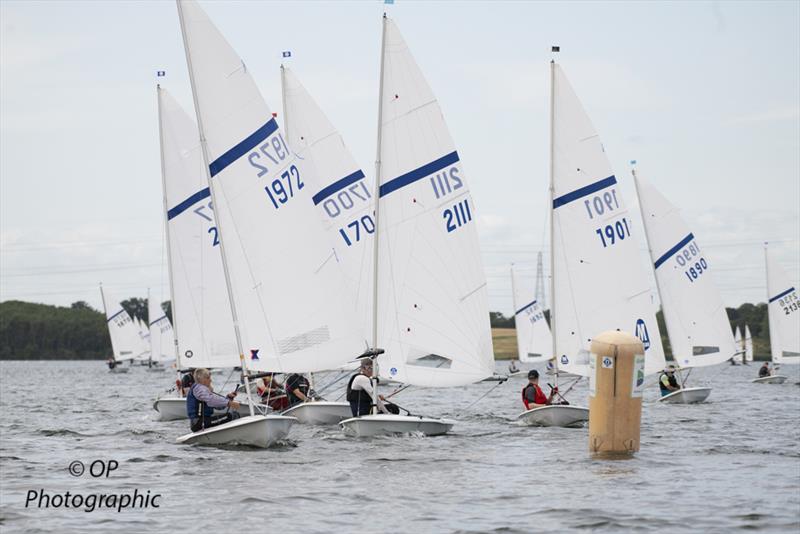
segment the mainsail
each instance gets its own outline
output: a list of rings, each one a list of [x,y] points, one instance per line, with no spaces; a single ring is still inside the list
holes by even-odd
[[[171,323],[163,310],[156,300],[148,297],[149,332],[150,352],[150,359],[154,362],[163,362],[175,360],[173,329]]]
[[[556,355],[559,369],[585,376],[589,374],[588,362],[589,348],[592,336],[611,330],[619,330],[633,333],[642,340],[645,348],[645,374],[652,374],[663,368],[665,361],[649,285],[639,254],[635,228],[599,137],[559,65],[552,63],[552,219],[553,291],[551,309],[553,319]]]
[[[767,288],[770,340],[772,361],[777,364],[800,364],[800,297],[795,286],[790,280],[786,272],[777,262],[768,246],[765,246],[765,254],[767,277]]]
[[[680,367],[710,366],[729,360],[737,350],[724,304],[713,279],[712,261],[700,246],[678,211],[654,186],[634,172],[633,176],[636,184],[646,234],[673,356]]]
[[[100,287],[111,342],[114,359],[120,361],[142,358],[147,355],[148,349],[140,334],[138,326],[119,302],[109,295],[108,290]]]
[[[358,323],[342,269],[328,240],[328,234],[316,211],[311,198],[315,192],[310,184],[319,184],[313,169],[293,154],[246,66],[195,1],[179,0],[179,9],[199,128],[207,161],[211,197],[217,202],[214,206],[230,297],[249,367],[264,367],[276,372],[301,372],[335,368],[361,352],[364,347],[363,325]]]
[[[287,142],[290,148],[319,181],[308,185],[314,191],[311,199],[328,232],[328,237],[335,254],[335,261],[340,262],[357,311],[356,315],[360,324],[364,326],[364,335],[367,340],[371,320],[372,288],[372,264],[373,238],[375,229],[374,216],[373,183],[358,166],[339,133],[290,68],[281,66],[284,115],[283,116]]]
[[[519,358],[523,362],[535,363],[549,360],[552,356],[552,348],[553,344],[550,329],[544,316],[544,311],[535,296],[535,289],[533,285],[526,282],[512,266],[511,270],[512,282],[512,298],[515,312],[514,316]]]
[[[387,352],[379,358],[381,375],[405,383],[423,386],[454,386],[475,382],[491,375],[494,365],[486,286],[476,228],[476,208],[469,191],[463,164],[455,147],[437,101],[394,22],[384,16],[378,153],[376,169],[379,201],[377,220],[377,264],[376,343]]]
[[[753,351],[753,341],[751,333],[748,325],[745,325],[745,330],[744,345],[745,349],[744,356],[744,362],[752,362],[754,354]]]

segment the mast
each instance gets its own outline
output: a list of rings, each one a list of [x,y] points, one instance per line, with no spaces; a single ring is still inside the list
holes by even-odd
[[[386,32],[387,17],[385,12],[382,19],[382,30],[381,53],[379,87],[379,100],[377,134],[377,143],[375,167],[374,199],[375,207],[374,213],[375,219],[375,230],[373,248],[373,301],[372,348],[376,349],[378,345],[378,271],[379,249],[380,221],[379,217],[380,199],[381,167],[382,133],[383,100],[384,84],[384,67]],[[373,387],[373,403],[372,414],[376,413],[377,405],[377,382]],[[372,378],[376,379],[379,373],[377,356],[374,356]]]
[[[555,295],[555,259],[554,261],[555,250],[554,209],[553,202],[555,198],[554,181],[554,125],[555,61],[551,58],[550,67],[550,80],[551,84],[550,103],[550,186],[549,212],[550,234],[550,291],[551,295],[550,310],[550,325],[552,336],[552,352],[554,360],[554,371],[555,369],[554,381],[557,388],[558,385],[558,371],[559,357],[557,351],[557,339],[555,315],[555,307],[556,302]],[[551,50],[555,52],[559,49],[554,46]]]
[[[104,315],[106,319],[106,327],[109,332],[109,337],[111,338],[110,330],[108,328],[108,319],[107,308],[106,306],[102,283],[99,284],[101,295],[101,300],[103,305]],[[112,348],[112,359],[116,362],[116,357],[114,353],[113,340],[111,340]]]
[[[152,334],[150,331],[151,322],[153,318],[150,315],[151,301],[150,303],[151,296],[150,289],[148,286],[147,291],[147,301],[148,311],[147,332],[149,337],[150,345],[150,352],[148,360],[148,368],[152,368],[152,359],[154,347],[154,342]]]
[[[282,103],[283,119],[283,126],[285,134],[287,139],[290,139],[289,132],[289,127],[287,111],[286,102],[286,84],[284,64],[280,64],[281,78]]]
[[[176,304],[174,296],[173,281],[173,276],[171,262],[170,233],[169,224],[165,216],[164,220],[166,241],[168,274],[169,278],[171,314],[173,318],[172,323],[173,339],[173,343],[176,360],[176,368],[177,378],[181,380],[181,364],[179,352],[177,320],[175,322],[176,312]],[[168,212],[167,196],[166,177],[164,154],[164,141],[162,121],[163,114],[162,110],[161,87],[157,84],[157,99],[159,122],[159,140],[161,164],[162,185],[163,193],[162,197],[163,201],[163,215]],[[182,398],[182,390],[178,387],[178,393]]]
[[[535,298],[538,301],[543,311],[546,306],[546,301],[544,288],[543,271],[543,252],[540,250],[537,254],[537,270],[535,292]]]
[[[184,14],[180,0],[176,0],[185,52],[192,91],[193,100],[196,113],[205,174],[213,204],[218,207],[215,193],[210,174],[207,142],[197,95],[196,84],[190,51],[188,45],[186,34]],[[227,290],[236,340],[249,408],[251,416],[255,415],[250,390],[250,386],[239,326],[237,314],[225,251],[223,232],[219,217],[215,219],[219,235],[219,244],[225,281]]]

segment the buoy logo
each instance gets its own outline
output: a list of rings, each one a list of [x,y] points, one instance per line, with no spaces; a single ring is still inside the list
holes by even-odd
[[[184,355],[185,355],[186,358],[191,358],[193,355],[193,351],[189,350],[187,350]]]
[[[642,341],[645,350],[648,350],[650,347],[650,340],[647,328],[645,323],[643,319],[638,319],[636,323],[635,335]]]
[[[569,360],[567,356],[566,355],[562,355],[560,360],[562,364],[566,365],[567,364],[569,363]]]
[[[644,373],[643,369],[637,369],[636,377],[636,387],[640,387],[643,385],[644,381]]]
[[[390,370],[390,374],[393,376],[395,376],[397,373],[397,369],[396,367],[392,367]]]

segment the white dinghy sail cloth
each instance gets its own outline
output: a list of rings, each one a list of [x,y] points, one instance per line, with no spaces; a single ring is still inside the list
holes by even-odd
[[[172,325],[156,299],[148,298],[149,332],[150,330],[150,357],[151,361],[161,363],[175,360],[174,341]]]
[[[753,341],[751,333],[748,325],[745,325],[744,350],[745,350],[743,358],[744,358],[743,362],[752,362],[754,354],[753,351]]]
[[[536,298],[534,285],[520,276],[512,264],[511,270],[512,282],[512,295],[515,312],[514,318],[518,349],[518,357],[521,362],[535,363],[549,360],[552,356],[552,350],[553,342],[551,332],[544,316],[544,312]]]
[[[634,171],[633,175],[636,185],[651,257],[659,290],[662,308],[674,359],[682,368],[715,365],[726,361],[733,357],[737,350],[724,304],[713,278],[712,260],[703,251],[677,209],[651,184]]]
[[[114,357],[115,361],[122,361],[142,358],[148,356],[148,349],[141,337],[138,326],[119,302],[109,295],[108,290],[100,286],[100,288]]]
[[[313,175],[320,179],[320,183],[308,183],[314,192],[312,200],[327,229],[335,255],[335,260],[341,263],[353,300],[356,304],[358,322],[364,326],[364,335],[366,340],[371,324],[373,239],[375,228],[374,217],[373,182],[366,177],[347,148],[342,137],[290,68],[281,66],[285,134],[289,146],[303,162],[303,167],[314,169]]]
[[[639,253],[639,246],[629,212],[624,203],[623,196],[597,133],[559,65],[552,62],[552,152],[553,297],[552,308],[557,363],[560,370],[585,376],[589,375],[588,357],[591,337],[610,330],[631,332],[641,339],[645,348],[645,374],[659,372],[664,367],[665,361],[650,288]]]
[[[179,0],[178,4],[199,124],[205,143],[212,197],[220,204],[215,210],[228,272],[232,305],[237,316],[244,350],[249,350],[247,367],[269,369],[276,372],[304,372],[335,368],[364,351],[363,326],[357,323],[342,271],[328,240],[328,235],[310,199],[315,192],[306,183],[318,183],[311,168],[306,167],[292,154],[272,114],[245,65],[195,1]]]
[[[450,135],[438,103],[394,22],[384,16],[383,67],[378,161],[377,264],[376,342],[386,352],[378,358],[381,376],[412,385],[445,387],[472,383],[492,375],[494,362],[488,312],[487,290],[476,229],[476,210],[467,184],[463,166]]]
[[[196,124],[165,89],[159,88],[159,98],[164,188],[172,295],[172,314],[178,341],[179,367],[203,367],[212,368],[236,366],[239,361],[229,303],[225,285],[214,211],[203,169],[199,135]]]
[[[765,256],[767,276],[768,311],[771,353],[773,364],[800,364],[800,298],[796,285],[791,282],[785,270],[780,266],[767,245],[765,245]]]

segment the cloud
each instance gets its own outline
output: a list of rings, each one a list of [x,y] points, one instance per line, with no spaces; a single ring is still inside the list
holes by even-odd
[[[800,119],[800,106],[787,106],[754,113],[746,114],[731,118],[727,121],[726,125],[745,125],[769,122],[790,121],[796,121]]]

